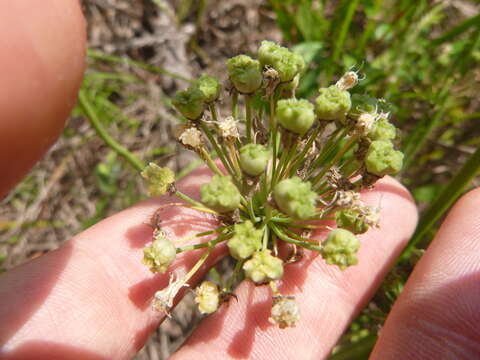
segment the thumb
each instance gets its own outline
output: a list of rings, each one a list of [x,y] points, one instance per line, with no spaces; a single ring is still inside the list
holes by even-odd
[[[78,0],[48,0],[40,1],[17,0],[13,1],[0,1],[0,69],[1,73],[0,90],[0,168],[2,172],[0,179],[0,200],[9,191],[48,149],[62,131],[65,121],[74,105],[78,89],[80,85],[84,68],[85,36],[84,21]]]

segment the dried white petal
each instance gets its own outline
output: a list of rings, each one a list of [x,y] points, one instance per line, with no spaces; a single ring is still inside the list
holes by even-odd
[[[237,122],[231,115],[223,120],[218,122],[217,123],[220,131],[220,135],[224,138],[239,138],[239,134],[237,124]]]
[[[300,313],[298,305],[293,296],[277,296],[273,298],[273,305],[271,311],[271,316],[269,319],[270,323],[276,324],[282,329],[288,327],[295,327],[300,318]]]
[[[184,277],[175,280],[175,276],[172,274],[169,280],[169,285],[165,288],[156,292],[154,296],[153,302],[153,306],[156,311],[165,312],[169,317],[169,312],[172,308],[174,299],[177,294],[182,287],[188,287]]]
[[[371,130],[373,126],[377,120],[379,115],[370,113],[362,113],[358,118],[355,125],[355,131],[358,135],[362,136],[366,136]]]
[[[184,145],[189,146],[193,148],[199,148],[202,144],[202,136],[201,132],[197,129],[193,127],[191,127],[182,132],[182,133],[179,137],[179,139]]]
[[[358,76],[356,72],[352,71],[346,73],[337,81],[335,85],[341,90],[347,90],[353,88],[358,82]]]
[[[357,203],[360,199],[360,194],[354,191],[349,190],[349,191],[338,190],[336,193],[336,200],[335,204],[339,207],[351,207]]]

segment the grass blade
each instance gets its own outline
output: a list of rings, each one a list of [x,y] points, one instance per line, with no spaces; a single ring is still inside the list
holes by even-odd
[[[470,157],[458,173],[454,177],[438,197],[429,207],[425,212],[420,220],[415,233],[400,258],[400,260],[408,259],[416,246],[423,237],[433,226],[447,211],[450,207],[458,198],[474,177],[480,173],[480,146]]]
[[[99,137],[114,151],[127,160],[133,167],[139,171],[142,171],[145,167],[142,161],[137,158],[134,154],[124,147],[111,137],[103,126],[98,118],[94,108],[89,101],[85,92],[82,88],[79,93],[78,101],[79,105],[82,110]]]
[[[332,56],[332,61],[335,62],[338,60],[343,48],[347,33],[349,29],[351,23],[356,9],[359,3],[359,0],[353,0],[348,2],[349,3],[344,16],[340,29],[338,36],[334,44],[334,48]]]
[[[166,75],[172,78],[189,82],[193,81],[179,74],[157,67],[127,58],[110,55],[98,52],[88,49],[87,52],[88,57],[92,58],[92,59],[105,61],[123,64],[136,67],[141,68],[150,72],[158,74]]]
[[[471,28],[469,27],[475,26],[480,27],[480,14],[476,15],[467,19],[463,22],[454,27],[441,36],[435,39],[431,42],[431,46],[435,47],[449,41],[465,32]]]

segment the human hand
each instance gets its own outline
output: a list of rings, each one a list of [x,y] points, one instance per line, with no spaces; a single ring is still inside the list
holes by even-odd
[[[0,309],[0,357],[8,359],[103,359],[131,358],[165,316],[150,309],[150,300],[154,292],[168,283],[168,275],[152,275],[141,262],[142,248],[151,238],[150,217],[159,206],[170,201],[167,197],[146,201],[105,220],[68,241],[63,247],[0,276],[0,295],[2,302]],[[378,182],[375,190],[364,194],[365,201],[382,207],[381,228],[363,235],[358,265],[341,272],[337,268],[325,265],[321,258],[307,255],[301,262],[287,266],[282,286],[285,294],[296,295],[303,315],[295,329],[279,330],[267,322],[271,304],[267,287],[256,288],[249,282],[242,283],[236,291],[239,301],[223,305],[219,311],[205,319],[174,358],[189,359],[196,355],[208,358],[319,358],[327,356],[344,329],[373,293],[412,233],[416,222],[416,209],[407,191],[391,178]],[[479,221],[475,219],[475,206],[480,195],[478,191],[469,194],[457,204],[434,242],[418,265],[388,320],[373,355],[374,358],[437,358],[449,351],[456,357],[475,358],[479,352],[477,327],[479,290],[475,285],[479,264],[478,237]],[[162,214],[163,226],[172,237],[179,238],[214,226],[214,219],[184,208],[167,208]],[[195,196],[200,185],[209,179],[208,171],[200,170],[179,184],[185,193]],[[79,9],[72,12],[73,19],[63,22],[65,36],[80,39],[82,34]],[[181,276],[199,255],[190,252],[179,255],[171,270]],[[60,106],[64,92],[53,92],[49,96],[50,102],[38,101],[37,111],[49,106]],[[4,115],[4,106],[9,105],[6,115],[24,112],[25,101],[19,96],[17,105],[1,103],[0,114]],[[82,69],[69,67],[67,76],[74,92]],[[73,1],[57,0],[43,3],[40,8],[72,5]],[[39,157],[43,147],[28,148],[28,161]],[[51,128],[46,116],[36,118],[42,129]],[[68,59],[83,57],[67,46]],[[50,113],[56,120],[54,129],[63,118],[56,112]],[[10,135],[10,141],[22,139],[20,134]],[[214,260],[225,254],[220,248]],[[23,4],[27,9],[26,1],[17,0],[14,4]],[[58,61],[56,71],[65,66]],[[78,24],[72,30],[66,30],[72,24]],[[32,70],[36,79],[43,77]],[[11,161],[2,163],[4,170]],[[31,16],[41,16],[32,11]],[[29,3],[29,10],[36,6]]]

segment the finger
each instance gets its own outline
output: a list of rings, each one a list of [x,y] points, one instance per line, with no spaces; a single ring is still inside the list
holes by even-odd
[[[374,190],[363,194],[365,201],[375,206],[382,205],[380,230],[370,230],[367,234],[360,236],[362,244],[359,254],[359,264],[349,268],[343,272],[336,267],[327,264],[318,256],[308,255],[299,263],[286,266],[280,289],[283,295],[295,295],[301,310],[301,319],[295,328],[281,330],[268,323],[271,306],[271,294],[268,287],[255,287],[250,281],[243,282],[237,289],[238,302],[232,302],[204,320],[173,359],[191,359],[207,353],[209,359],[241,358],[256,359],[292,359],[296,358],[317,359],[327,356],[346,327],[373,294],[390,266],[410,236],[415,226],[417,217],[415,206],[408,192],[393,179],[384,179],[378,183]]]
[[[5,344],[1,349],[0,358],[17,359],[38,358],[38,350],[48,354],[50,359],[89,358],[122,359],[131,358],[142,346],[150,332],[156,328],[165,315],[152,310],[151,299],[155,292],[168,284],[168,274],[153,275],[141,261],[143,255],[142,248],[152,237],[152,228],[149,224],[153,213],[163,204],[177,200],[167,197],[159,199],[146,201],[107,219],[78,235],[62,248],[15,269],[0,277],[0,296],[2,303],[0,310],[0,344]],[[176,206],[164,208],[161,212],[162,228],[170,238],[177,239],[211,229],[218,224],[211,215]],[[210,173],[201,169],[177,185],[186,193],[196,197],[199,184],[209,181]],[[179,254],[171,270],[180,276],[190,269],[203,251],[197,250]],[[211,263],[224,253],[225,247],[221,247],[211,257]],[[83,356],[77,356],[80,350]],[[206,266],[199,273],[206,271]]]
[[[480,199],[480,188],[465,195],[454,207],[441,227],[435,239],[415,268],[386,322],[372,356],[375,359],[476,359],[480,358],[480,262],[480,221],[478,214]]]
[[[0,166],[2,173],[0,180],[0,199],[8,192],[46,151],[59,135],[74,104],[83,73],[85,53],[85,25],[78,0],[46,0],[40,1],[16,0],[14,1],[0,1],[0,79]]]

